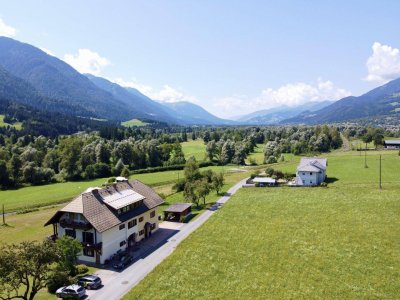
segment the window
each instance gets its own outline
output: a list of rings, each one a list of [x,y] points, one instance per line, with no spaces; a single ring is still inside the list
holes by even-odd
[[[120,243],[120,247],[123,247],[126,243],[126,241],[121,241]]]
[[[125,228],[125,224],[121,224],[119,227],[119,230],[121,230]]]
[[[69,236],[73,238],[76,238],[76,231],[72,229],[65,229],[65,235]]]
[[[127,207],[126,206],[122,208],[122,211],[125,213],[127,211]]]
[[[144,234],[144,230],[140,230],[142,231],[139,231],[139,235],[143,235]]]
[[[310,172],[310,175],[312,175],[312,172]]]
[[[155,211],[152,211],[150,214],[151,219],[152,218],[155,217]]]
[[[310,185],[311,184],[314,182],[310,181]]]
[[[302,175],[305,175],[305,173],[302,173]]]
[[[143,221],[143,216],[139,218],[139,223]]]
[[[117,209],[119,210],[117,212],[119,216],[121,213],[121,209]]]
[[[94,243],[94,234],[91,232],[82,232],[82,241],[83,243],[92,244]]]
[[[137,221],[138,220],[134,219],[128,222],[128,229],[129,229],[137,225]]]
[[[85,256],[94,257],[94,251],[91,249],[89,249],[85,248],[84,250],[83,248],[83,253]]]

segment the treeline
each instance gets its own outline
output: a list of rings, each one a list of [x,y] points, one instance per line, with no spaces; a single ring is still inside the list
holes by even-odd
[[[37,136],[41,135],[54,138],[60,135],[73,134],[77,132],[84,131],[90,132],[91,131],[100,130],[106,127],[117,127],[118,123],[106,121],[102,121],[88,118],[82,118],[55,112],[48,112],[40,111],[31,107],[11,101],[0,99],[0,114],[5,115],[4,122],[11,124],[18,122],[22,122],[22,130],[16,130],[11,127],[4,127],[0,128],[0,134],[9,136],[14,135],[17,137],[27,135]]]
[[[283,126],[271,127],[251,127],[235,128],[224,130],[205,131],[203,137],[204,142],[207,143],[207,155],[210,160],[215,160],[222,164],[232,163],[237,164],[244,164],[244,161],[248,154],[253,151],[256,144],[264,144],[264,154],[266,163],[273,163],[278,161],[281,157],[281,153],[292,153],[296,155],[314,152],[327,152],[333,149],[341,148],[342,140],[340,136],[339,128],[332,126],[325,126],[293,126],[287,127]]]
[[[107,140],[100,137],[95,133],[88,134],[84,133],[70,136],[58,137],[53,139],[42,136],[35,137],[28,135],[20,137],[15,140],[0,135],[0,183],[3,188],[18,186],[22,184],[42,184],[54,181],[60,181],[86,179],[114,176],[129,176],[131,170],[182,165],[186,162],[182,149],[179,138],[170,136],[167,140],[161,138],[157,139],[153,138],[137,140],[130,138],[120,141]]]

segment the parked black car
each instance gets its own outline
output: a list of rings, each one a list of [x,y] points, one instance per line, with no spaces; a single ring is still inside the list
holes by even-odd
[[[132,262],[133,262],[133,257],[129,254],[125,254],[121,256],[117,262],[113,264],[113,267],[116,269],[122,269],[124,268]]]
[[[67,286],[59,288],[56,292],[56,296],[59,298],[70,299],[79,299],[85,296],[86,294],[86,292],[84,288],[78,285],[74,284],[74,285]]]
[[[78,280],[78,284],[87,289],[96,289],[102,286],[102,283],[101,278],[95,275],[84,275],[86,276],[79,277]]]

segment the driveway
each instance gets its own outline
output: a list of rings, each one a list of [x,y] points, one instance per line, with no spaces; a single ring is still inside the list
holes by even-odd
[[[134,263],[124,270],[120,272],[109,270],[100,270],[96,272],[102,279],[104,285],[101,289],[87,292],[89,297],[86,299],[101,300],[109,300],[120,299],[136,285],[159,264],[174,251],[177,246],[188,236],[212,216],[246,181],[246,178],[236,184],[211,207],[192,222],[185,224],[166,222],[160,223],[160,229],[156,232],[148,239],[142,242],[139,250],[134,254]]]

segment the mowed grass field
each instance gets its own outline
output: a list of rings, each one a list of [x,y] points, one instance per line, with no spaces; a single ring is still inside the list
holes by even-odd
[[[18,214],[6,216],[6,222],[8,226],[0,226],[0,239],[1,243],[18,243],[27,240],[40,240],[54,233],[53,232],[52,226],[44,227],[44,223],[48,221],[61,206],[56,206],[22,214]],[[155,187],[154,189],[158,192],[166,193],[165,204],[159,207],[159,213],[162,214],[163,210],[173,203],[180,202],[185,202],[182,192],[178,193],[174,193],[172,190],[172,184],[168,184]],[[233,185],[240,180],[249,176],[249,172],[234,172],[226,170],[225,173],[225,184],[222,189],[221,193],[225,192]],[[206,199],[206,207],[202,206],[201,208],[193,207],[193,213],[197,214],[203,211],[217,200],[220,196],[213,191]]]
[[[4,203],[6,212],[13,211],[62,203],[72,200],[72,198],[78,195],[90,187],[100,186],[108,180],[106,178],[92,180],[75,182],[58,183],[46,185],[25,187],[15,190],[0,191],[0,208]],[[151,186],[158,186],[173,183],[184,176],[183,170],[179,170],[175,171],[169,171],[152,173],[138,174],[133,175],[129,178],[135,178]],[[217,172],[226,170],[230,167],[214,166],[212,167],[201,168],[201,170],[211,169]]]
[[[367,160],[368,168],[364,168],[364,157],[355,152],[344,152],[327,155],[329,183],[328,188],[254,188],[242,189],[200,228],[186,239],[175,251],[123,299],[398,299],[400,292],[400,205],[399,197],[400,185],[400,158],[396,152],[384,151],[382,165],[383,190],[378,189],[379,171],[379,152],[368,152]],[[297,163],[286,163],[278,168],[294,172]]]
[[[196,140],[189,140],[191,141],[181,143],[183,152],[184,152],[185,158],[187,159],[192,156],[198,161],[202,161],[205,160],[206,156],[206,145],[205,145],[203,140],[202,139],[198,139]]]

